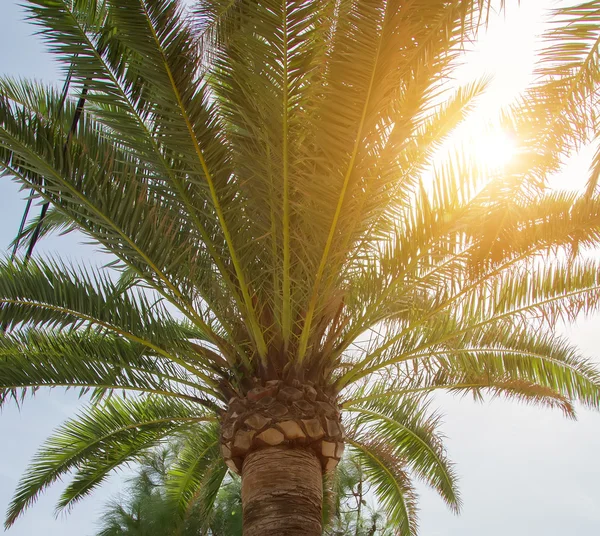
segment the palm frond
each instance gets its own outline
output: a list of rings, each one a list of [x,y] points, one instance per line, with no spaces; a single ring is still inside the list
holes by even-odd
[[[597,28],[600,17],[600,3],[596,1],[587,1],[556,9],[549,16],[548,29],[543,36],[543,47],[538,57],[536,73],[538,81],[532,90],[539,107],[546,107],[546,117],[550,118],[549,124],[545,125],[546,142],[555,146],[571,147],[571,151],[578,148],[596,138],[598,113],[597,78],[600,66],[600,33]],[[597,185],[597,168],[593,167],[588,182],[587,189],[590,196]]]
[[[355,455],[363,466],[367,480],[373,484],[375,493],[391,523],[399,534],[410,536],[416,535],[418,530],[417,517],[417,498],[415,490],[407,473],[402,459],[397,457],[393,451],[385,444],[349,438],[348,441]]]
[[[58,479],[73,471],[74,476],[59,500],[57,508],[61,509],[70,507],[104,481],[111,471],[125,463],[135,461],[136,457],[154,447],[165,437],[186,429],[203,421],[214,419],[213,414],[208,414],[199,406],[158,397],[147,397],[140,399],[128,400],[108,399],[101,405],[94,405],[86,409],[78,418],[68,421],[55,432],[38,452],[20,482],[8,510],[5,525],[8,529],[24,511],[34,503],[41,492]]]
[[[48,387],[79,388],[83,394],[91,391],[95,398],[102,397],[113,392],[125,391],[149,393],[191,401],[214,407],[216,402],[210,389],[181,367],[160,355],[154,355],[142,344],[129,341],[110,334],[101,334],[91,331],[66,331],[55,333],[48,333],[31,328],[21,334],[5,334],[0,337],[0,406],[12,397],[19,404],[29,394],[34,394],[38,389]]]
[[[199,354],[187,340],[192,339],[206,340],[211,337],[201,330],[174,320],[159,299],[153,302],[139,289],[133,291],[126,285],[113,282],[109,274],[101,270],[68,265],[55,261],[31,260],[27,262],[17,261],[0,261],[0,320],[6,328],[22,330],[32,326],[45,329],[86,328],[119,336],[147,347],[148,351],[173,361],[192,372],[199,372],[189,367],[189,358],[202,361],[208,354]],[[177,353],[187,353],[188,357],[182,359]]]
[[[426,483],[436,490],[453,510],[458,511],[460,503],[456,482],[456,476],[442,446],[441,438],[436,430],[439,424],[439,416],[427,414],[427,407],[422,397],[404,397],[391,395],[386,399],[368,399],[345,408],[354,416],[355,431],[353,437],[386,445],[396,458],[404,460],[407,467]]]
[[[115,125],[103,126],[94,119],[98,106],[81,116],[76,134],[72,137],[64,115],[45,120],[38,112],[39,104],[28,106],[50,98],[48,91],[26,102],[12,101],[13,90],[0,99],[1,126],[0,131],[0,159],[4,168],[36,190],[38,194],[56,205],[77,224],[78,229],[91,236],[136,272],[142,280],[168,297],[185,315],[210,332],[210,320],[203,318],[195,301],[198,294],[206,301],[213,302],[213,314],[219,314],[215,299],[227,310],[231,308],[229,297],[230,287],[215,283],[214,261],[222,258],[210,251],[210,242],[206,229],[194,229],[185,217],[185,203],[178,197],[177,190],[171,191],[164,184],[164,175],[171,180],[170,168],[162,169],[163,177],[156,175],[156,163],[137,158],[137,150],[147,155],[148,147],[123,147],[121,139],[115,140]],[[68,10],[58,14],[67,18],[60,27],[68,23],[81,31]],[[63,148],[69,144],[70,160],[65,161]],[[234,328],[220,316],[226,330]],[[31,127],[37,135],[28,137],[26,133]],[[118,201],[110,195],[116,191],[121,192]],[[72,38],[84,39],[77,33]],[[156,231],[162,239],[156,240]],[[95,49],[88,54],[98,54]],[[157,146],[154,150],[163,151]]]
[[[219,427],[215,425],[196,428],[186,435],[182,448],[169,472],[166,482],[166,496],[174,505],[182,520],[188,518],[193,510],[205,523],[209,522],[217,493],[227,472],[227,468],[220,454]]]
[[[417,373],[409,365],[404,367],[398,366],[396,370],[396,380],[381,380],[353,388],[344,393],[342,403],[343,408],[371,400],[385,399],[391,396],[407,396],[427,394],[437,391],[445,391],[463,396],[471,395],[475,401],[484,401],[487,396],[500,397],[524,403],[559,409],[568,417],[575,418],[575,410],[572,402],[567,396],[545,385],[541,385],[529,379],[524,379],[527,375],[516,374],[511,370],[488,367],[484,371],[451,361],[434,363],[431,359]]]
[[[350,439],[392,518],[407,535],[416,532],[415,498],[408,474],[426,481],[456,510],[459,505],[454,472],[443,450],[437,416],[428,414],[427,395],[440,389],[462,394],[503,396],[559,408],[572,417],[574,402],[600,408],[600,374],[575,347],[553,333],[557,323],[596,312],[600,304],[600,264],[583,256],[600,242],[600,204],[596,194],[598,154],[586,195],[547,191],[547,175],[559,169],[567,153],[596,138],[599,4],[596,0],[556,11],[532,87],[497,119],[518,143],[518,155],[504,170],[489,170],[459,146],[439,155],[488,86],[484,79],[457,89],[451,81],[465,45],[486,22],[491,3],[486,0],[341,1],[269,0],[203,0],[194,11],[178,0],[28,0],[25,7],[51,50],[71,75],[73,93],[65,98],[54,89],[23,80],[0,79],[0,170],[53,206],[41,231],[77,229],[116,259],[104,270],[79,267],[56,261],[0,262],[0,323],[7,328],[0,340],[0,398],[20,400],[41,387],[77,387],[92,393],[95,404],[79,419],[67,423],[40,453],[18,491],[9,523],[48,485],[69,470],[76,474],[60,503],[68,507],[100,483],[111,469],[139,457],[169,434],[177,434],[185,444],[164,485],[181,521],[195,508],[206,518],[226,471],[219,455],[217,426],[200,426],[203,405],[213,409],[269,380],[307,383],[341,398],[351,419]],[[75,129],[71,127],[79,96],[86,103]],[[115,396],[126,389],[142,394],[127,403]]]
[[[357,232],[354,222],[367,220],[362,207],[365,195],[376,196],[373,187],[363,188],[367,179],[385,189],[388,176],[384,168],[393,165],[397,170],[396,155],[415,127],[412,123],[417,120],[429,104],[434,88],[453,58],[453,47],[465,30],[463,24],[474,6],[461,3],[432,2],[401,5],[392,1],[373,4],[358,3],[348,7],[348,12],[336,32],[326,93],[320,114],[327,126],[318,130],[325,138],[318,143],[327,151],[324,160],[332,162],[339,167],[323,169],[333,187],[330,192],[314,192],[313,197],[331,203],[322,211],[326,216],[322,226],[325,231],[321,253],[313,269],[315,273],[299,345],[301,360],[307,347],[313,315],[338,276],[355,237],[345,234]],[[326,266],[328,283],[322,286]],[[423,17],[427,17],[428,24],[422,25]]]

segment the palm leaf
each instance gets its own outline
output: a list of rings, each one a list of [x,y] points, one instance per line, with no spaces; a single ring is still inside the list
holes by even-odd
[[[207,524],[210,520],[212,511],[217,493],[228,470],[220,455],[219,431],[218,426],[207,426],[195,429],[186,435],[182,448],[169,472],[166,482],[166,496],[175,506],[177,512],[182,519],[189,517],[192,510]]]
[[[74,470],[74,477],[63,493],[58,504],[59,509],[68,507],[89,493],[105,479],[109,472],[155,446],[162,438],[185,429],[193,425],[214,418],[196,406],[158,397],[146,397],[141,399],[126,401],[108,398],[101,406],[95,405],[88,408],[78,418],[68,421],[55,432],[36,455],[29,468],[20,481],[7,513],[6,527],[11,526],[27,507],[34,503],[41,492],[58,479]]]
[[[357,403],[346,408],[354,417],[356,432],[352,435],[368,442],[370,437],[373,442],[387,445],[388,449],[393,452],[396,458],[404,460],[405,465],[420,478],[436,490],[453,510],[458,511],[461,504],[456,486],[456,476],[446,456],[439,436],[436,432],[439,422],[439,417],[426,415],[427,406],[419,403],[422,399],[391,396],[386,399],[370,399]]]
[[[60,504],[69,505],[102,481],[109,470],[138,457],[168,434],[185,432],[185,447],[169,477],[169,495],[183,521],[196,503],[205,515],[226,471],[219,459],[216,427],[146,421],[144,412],[181,415],[195,406],[219,407],[269,379],[314,383],[325,392],[341,393],[353,421],[352,440],[393,518],[408,535],[416,531],[415,504],[407,472],[429,483],[455,510],[459,504],[454,475],[424,396],[440,388],[461,393],[501,395],[560,408],[570,416],[576,400],[595,408],[600,404],[598,372],[577,350],[553,333],[556,323],[598,310],[600,266],[580,253],[598,245],[600,214],[593,172],[588,195],[547,192],[545,182],[569,151],[595,136],[597,48],[596,1],[559,11],[534,85],[498,119],[519,144],[519,157],[502,173],[482,167],[460,148],[438,155],[487,88],[485,79],[458,89],[450,82],[464,43],[485,23],[491,2],[431,0],[367,2],[204,0],[191,18],[178,0],[29,0],[26,9],[52,51],[71,74],[73,91],[66,99],[51,88],[27,81],[0,79],[0,167],[53,208],[42,232],[66,225],[83,233],[116,259],[103,271],[51,261],[0,262],[0,322],[8,329],[0,340],[2,397],[20,399],[41,387],[64,386],[91,389],[96,405],[63,429],[41,454],[18,495],[11,519],[44,487],[70,469],[78,471]],[[119,402],[114,395],[123,389],[143,393],[132,402]],[[76,129],[71,128],[79,96],[86,102]],[[374,374],[388,381],[386,397]]]
[[[370,441],[362,442],[351,438],[347,440],[364,469],[366,478],[374,485],[374,490],[385,512],[398,534],[410,536],[416,535],[418,530],[417,519],[416,493],[403,465],[402,460],[396,457],[385,444],[380,444]]]
[[[80,388],[83,394],[91,389],[97,397],[115,391],[144,392],[196,402],[213,407],[215,403],[206,396],[206,387],[196,381],[183,369],[169,360],[156,355],[149,354],[146,347],[111,335],[92,332],[65,331],[58,333],[48,333],[29,328],[25,333],[16,335],[3,335],[0,339],[0,403],[4,403],[9,397],[21,402],[28,393],[35,393],[39,388],[48,387]]]

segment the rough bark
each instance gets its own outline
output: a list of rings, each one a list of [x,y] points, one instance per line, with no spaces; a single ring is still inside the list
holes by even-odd
[[[242,476],[243,536],[321,536],[322,532],[321,522],[323,489],[322,484],[322,467],[321,462],[312,450],[301,448],[267,447],[248,454],[244,460]]]
[[[275,380],[254,388],[243,397],[233,397],[229,402],[228,408],[222,419],[221,438],[221,450],[225,461],[232,471],[240,474],[246,457],[252,452],[269,447],[286,447],[293,450],[298,448],[311,450],[318,458],[324,472],[333,471],[343,453],[344,447],[343,429],[340,419],[340,411],[335,399],[312,385],[288,384]]]

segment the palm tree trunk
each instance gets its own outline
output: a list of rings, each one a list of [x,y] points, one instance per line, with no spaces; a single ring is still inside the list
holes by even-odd
[[[248,454],[243,463],[242,478],[243,536],[321,536],[322,532],[321,518],[322,514],[322,464],[312,451],[300,448],[287,448],[269,447]]]

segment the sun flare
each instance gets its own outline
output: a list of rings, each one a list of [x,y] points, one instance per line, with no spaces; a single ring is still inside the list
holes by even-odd
[[[517,140],[508,132],[499,127],[488,126],[482,129],[482,122],[476,120],[464,124],[454,132],[436,156],[436,164],[441,165],[445,164],[458,165],[465,172],[469,170],[485,181],[504,172],[515,163],[519,151]],[[433,176],[426,177],[424,183],[428,183],[433,180]]]
[[[499,170],[510,164],[516,154],[516,144],[514,138],[504,131],[494,132],[471,136],[469,140],[467,150],[481,168],[492,170]]]

